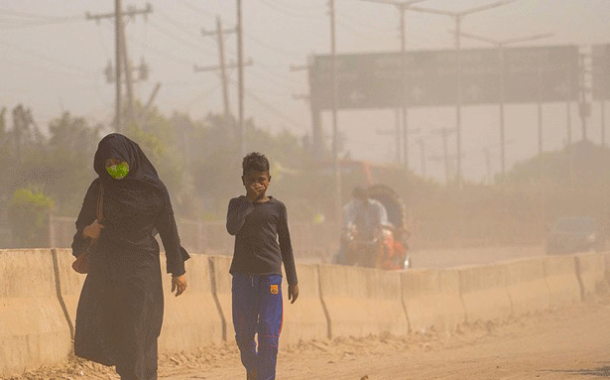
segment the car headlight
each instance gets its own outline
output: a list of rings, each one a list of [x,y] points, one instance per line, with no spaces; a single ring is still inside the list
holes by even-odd
[[[586,237],[587,242],[591,243],[595,242],[596,236],[596,234],[594,233],[591,234]]]

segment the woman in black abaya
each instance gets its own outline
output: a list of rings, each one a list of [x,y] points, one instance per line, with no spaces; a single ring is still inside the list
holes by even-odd
[[[88,257],[90,265],[80,298],[77,311],[74,347],[75,355],[106,365],[114,365],[122,380],[157,380],[157,342],[161,329],[163,317],[163,296],[159,246],[154,236],[158,230],[165,249],[167,261],[167,272],[172,274],[172,289],[178,297],[186,289],[185,268],[184,261],[188,259],[188,253],[181,247],[168,191],[158,176],[156,170],[136,143],[124,136],[116,133],[104,137],[100,142],[94,158],[94,168],[98,176],[89,187],[76,223],[77,230],[72,246],[74,256],[78,257],[87,250],[91,239],[98,239],[95,247]],[[101,186],[103,190],[103,220],[97,220],[97,206]]]

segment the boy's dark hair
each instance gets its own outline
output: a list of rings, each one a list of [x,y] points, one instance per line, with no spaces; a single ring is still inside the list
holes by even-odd
[[[265,155],[257,152],[252,152],[244,157],[242,164],[243,172],[244,176],[248,170],[254,170],[252,171],[262,172],[264,171],[269,172],[270,168],[269,162]]]

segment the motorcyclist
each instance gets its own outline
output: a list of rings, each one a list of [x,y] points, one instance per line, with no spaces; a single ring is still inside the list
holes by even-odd
[[[342,228],[342,237],[355,231],[358,241],[372,241],[380,238],[383,227],[390,225],[385,207],[379,201],[369,198],[367,190],[361,187],[355,187],[352,192],[352,200],[344,206],[343,211],[344,216]],[[341,238],[340,247],[335,263],[344,264],[353,264],[354,258],[348,251],[348,243],[345,238]]]

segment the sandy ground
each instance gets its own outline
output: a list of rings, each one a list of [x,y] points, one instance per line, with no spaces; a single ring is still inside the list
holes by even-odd
[[[604,297],[569,308],[549,311],[509,321],[463,326],[453,335],[432,333],[425,334],[412,334],[402,337],[375,337],[312,342],[282,350],[279,357],[278,380],[297,380],[328,379],[336,380],[429,379],[464,380],[545,379],[560,380],[610,378],[610,298]],[[233,344],[219,347],[210,347],[191,353],[160,357],[159,378],[169,380],[210,379],[246,379]],[[36,380],[49,379],[119,379],[111,369],[76,359],[64,365],[50,368],[42,368],[11,378]]]

